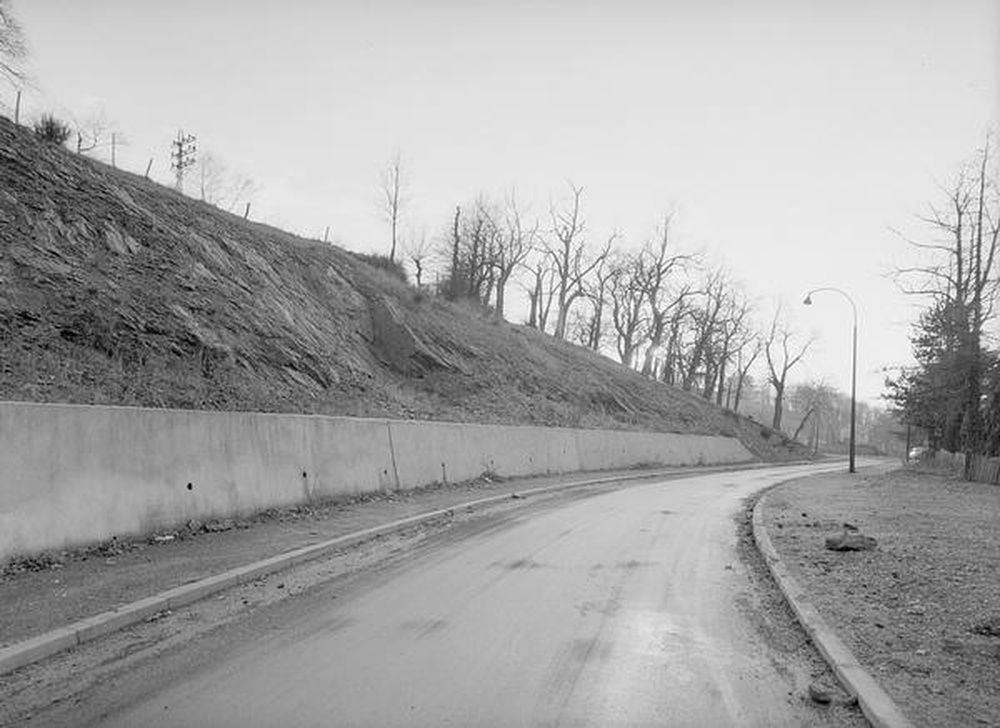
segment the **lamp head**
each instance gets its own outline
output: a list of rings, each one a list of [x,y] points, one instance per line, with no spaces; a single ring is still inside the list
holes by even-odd
[[[808,295],[807,295],[803,302],[805,306],[806,305],[812,305],[811,294],[810,294]]]

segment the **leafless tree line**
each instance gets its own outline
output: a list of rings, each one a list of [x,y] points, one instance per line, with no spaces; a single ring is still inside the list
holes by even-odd
[[[849,394],[838,390],[821,379],[789,385],[785,398],[783,423],[786,431],[794,439],[806,445],[812,452],[847,452],[851,417],[851,399]],[[907,430],[891,412],[859,400],[856,404],[857,417],[856,424],[858,448],[870,448],[888,454],[902,455],[906,452]],[[774,407],[774,389],[764,380],[749,383],[744,394],[745,402],[741,412],[755,418],[771,419]]]
[[[436,291],[451,300],[472,301],[502,319],[506,316],[508,289],[515,281],[528,299],[526,325],[611,356],[648,377],[689,391],[737,411],[754,367],[766,367],[765,379],[774,391],[772,425],[780,429],[789,372],[803,359],[811,343],[795,335],[778,308],[766,327],[759,326],[755,303],[725,269],[710,266],[701,254],[683,251],[673,239],[671,214],[665,215],[652,236],[631,250],[618,232],[591,237],[583,211],[583,188],[570,184],[568,196],[550,204],[545,216],[535,215],[511,192],[498,199],[483,195],[455,209],[446,232],[430,243],[425,233],[401,244],[416,273],[416,285],[427,287],[427,267],[435,261],[444,274],[437,280]]]

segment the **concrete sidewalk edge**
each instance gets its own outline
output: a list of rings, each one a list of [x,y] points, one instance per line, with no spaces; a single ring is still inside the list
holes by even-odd
[[[138,623],[166,610],[176,609],[235,586],[240,585],[311,559],[319,558],[335,550],[399,530],[451,515],[457,510],[472,508],[510,499],[513,492],[507,490],[501,495],[491,496],[420,514],[348,534],[290,551],[162,592],[0,649],[0,675],[41,660],[67,649]],[[560,490],[617,482],[647,479],[682,474],[698,475],[737,469],[806,465],[813,461],[794,461],[786,463],[743,463],[720,466],[694,467],[678,467],[563,483],[515,491],[520,495],[526,496]]]
[[[865,716],[874,728],[913,728],[913,724],[909,721],[891,698],[857,660],[848,648],[824,620],[801,587],[791,575],[772,544],[764,524],[763,509],[768,493],[763,493],[754,506],[752,521],[754,539],[772,575],[805,631],[845,688],[856,697]]]

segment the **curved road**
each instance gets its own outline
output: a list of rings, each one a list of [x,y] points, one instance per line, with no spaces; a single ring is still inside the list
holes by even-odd
[[[432,726],[801,725],[807,708],[788,697],[796,689],[794,671],[773,654],[747,615],[748,581],[736,553],[734,515],[742,498],[767,485],[799,475],[844,467],[829,464],[720,473],[638,484],[585,497],[565,497],[419,553],[403,566],[380,571],[352,592],[293,612],[279,628],[223,650],[192,667],[189,673],[108,718],[108,726]]]

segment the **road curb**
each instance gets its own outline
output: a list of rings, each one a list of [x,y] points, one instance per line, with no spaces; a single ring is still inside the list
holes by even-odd
[[[914,728],[912,724],[869,672],[863,668],[848,648],[823,619],[804,591],[790,573],[771,542],[764,523],[763,510],[767,496],[765,492],[757,501],[754,507],[752,521],[754,539],[772,575],[806,632],[845,688],[856,698],[865,716],[874,728]]]
[[[507,491],[500,495],[485,497],[383,524],[296,549],[212,576],[179,586],[0,649],[0,676],[60,652],[143,621],[163,611],[176,609],[235,586],[253,581],[264,576],[363,541],[454,514],[458,510],[472,508],[510,499],[513,492]],[[698,475],[737,469],[801,465],[802,461],[786,463],[744,463],[721,466],[695,467],[679,467],[563,483],[516,491],[521,497],[588,486],[685,474]]]

